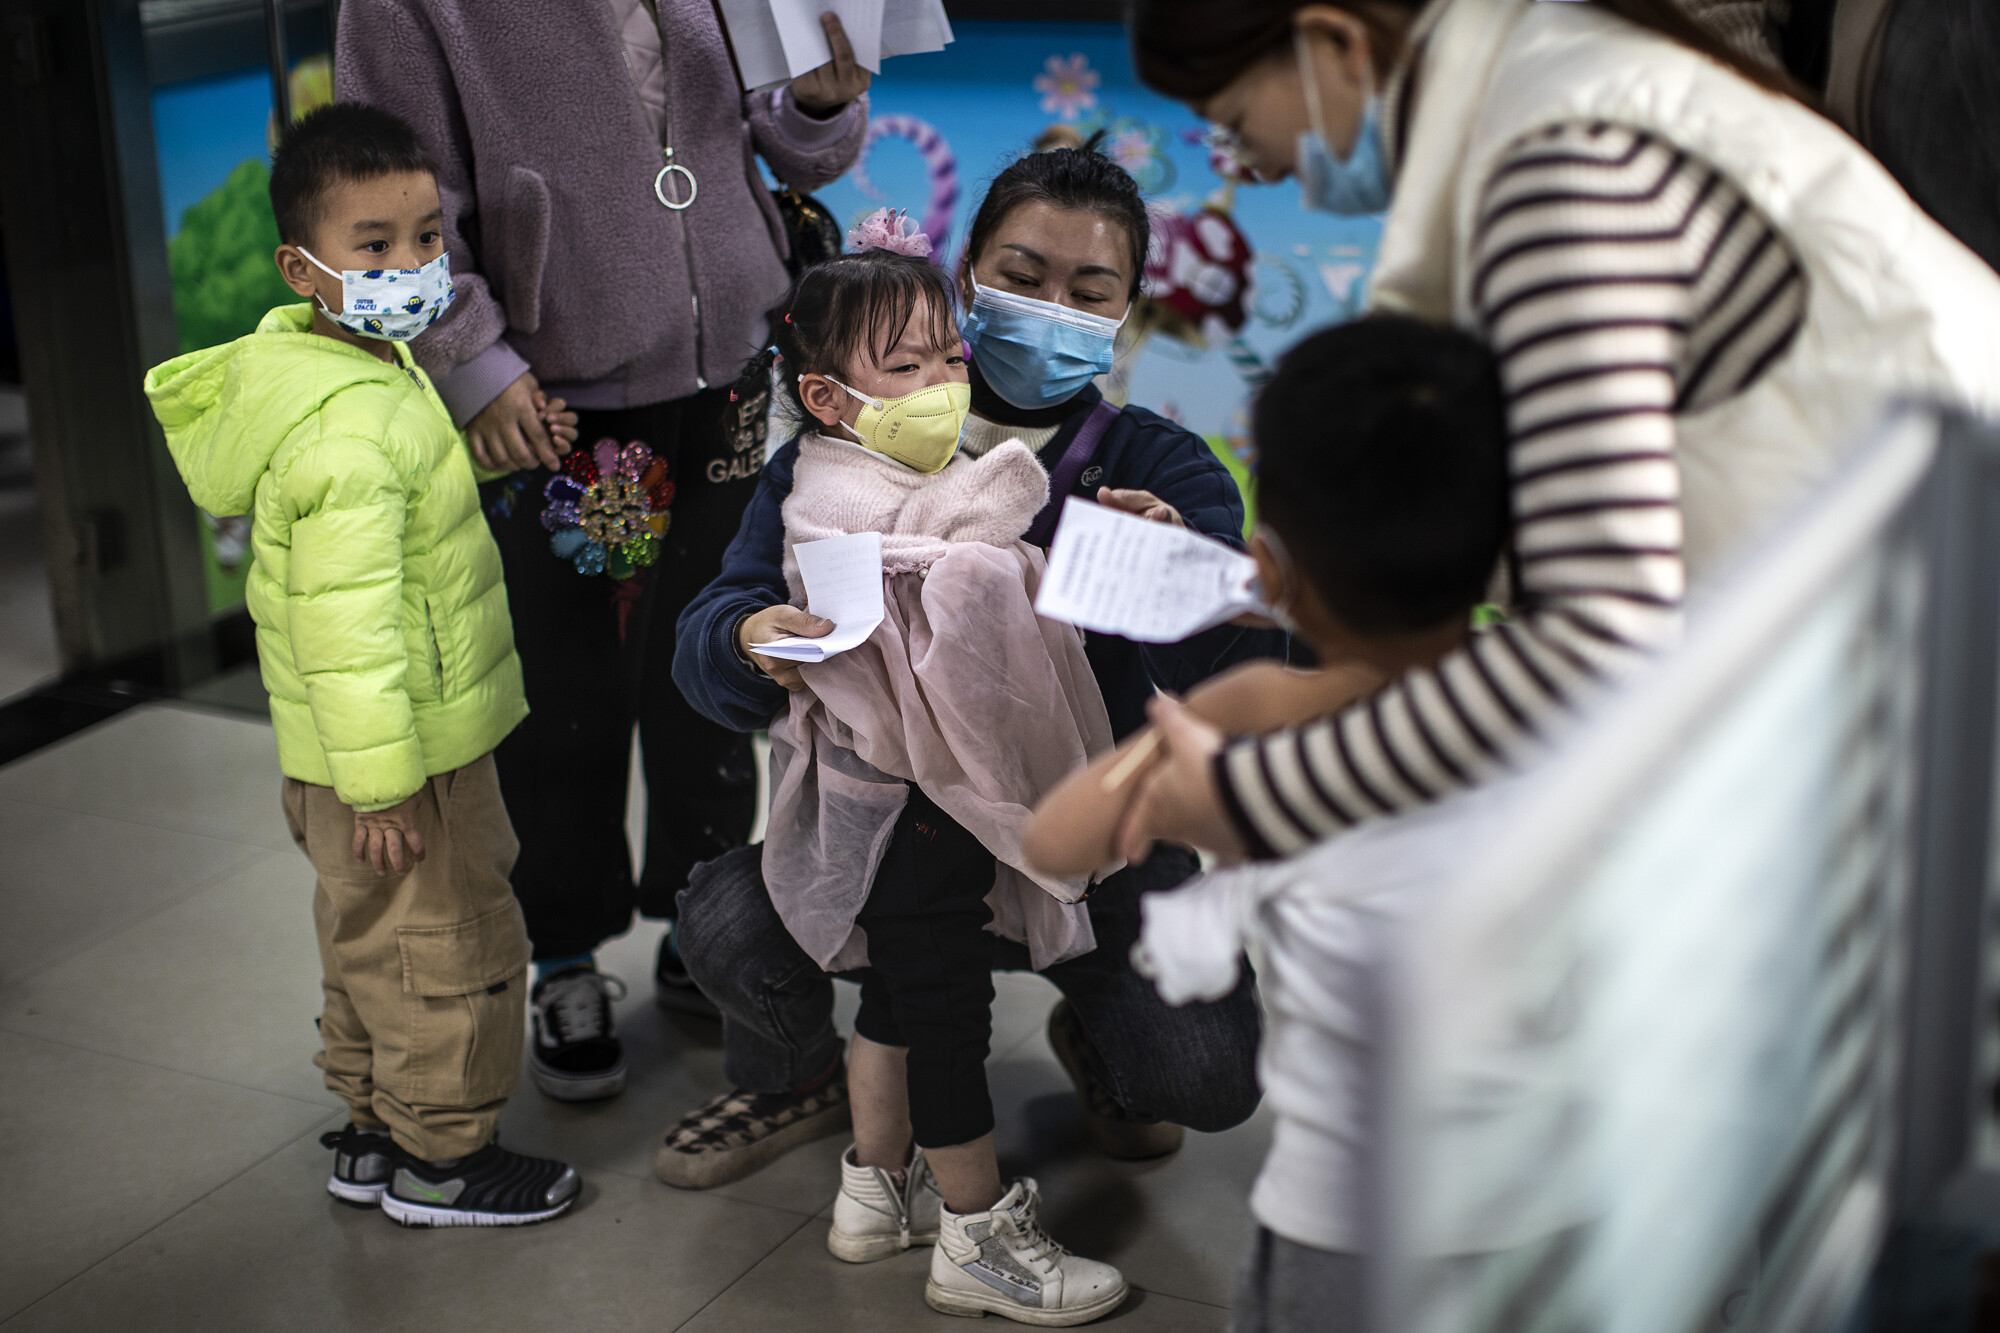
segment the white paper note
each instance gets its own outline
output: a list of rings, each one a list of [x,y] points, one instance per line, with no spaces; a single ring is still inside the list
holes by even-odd
[[[884,618],[882,549],[880,533],[864,532],[799,544],[793,548],[812,614],[834,622],[836,628],[821,638],[794,636],[750,647],[750,651],[766,656],[805,663],[819,662],[864,643]]]
[[[859,64],[878,75],[882,60],[893,56],[940,50],[954,38],[941,0],[718,0],[744,87],[753,91],[779,85],[833,59],[819,17],[828,11],[839,16]]]
[[[1175,642],[1246,612],[1267,612],[1256,590],[1255,564],[1250,557],[1220,542],[1178,526],[1154,522],[1073,497],[1066,500],[1035,605],[1040,616],[1143,642]]]

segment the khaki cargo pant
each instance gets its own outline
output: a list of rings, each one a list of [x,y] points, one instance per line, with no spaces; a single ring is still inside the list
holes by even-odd
[[[406,874],[379,878],[351,852],[354,814],[329,788],[286,779],[283,801],[292,836],[319,873],[313,908],[323,969],[322,1052],[315,1057],[328,1087],[350,1105],[356,1125],[388,1128],[400,1146],[426,1160],[464,1156],[492,1140],[500,1109],[519,1081],[530,943],[507,877],[519,852],[490,754],[459,769],[432,777],[420,794],[418,819],[427,857]]]

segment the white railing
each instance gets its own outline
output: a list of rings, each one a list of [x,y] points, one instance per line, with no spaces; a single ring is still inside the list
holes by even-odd
[[[1691,608],[1686,642],[1604,708],[1513,790],[1507,832],[1398,928],[1380,978],[1381,1136],[1371,1204],[1382,1246],[1375,1323],[1398,1333],[1682,1333],[1727,1326],[1784,1331],[1829,1327],[1851,1304],[1889,1220],[1959,1160],[1969,1136],[1977,976],[1993,793],[1995,620],[2000,608],[2000,488],[1992,445],[1973,428],[1912,411],[1897,415],[1777,534]]]

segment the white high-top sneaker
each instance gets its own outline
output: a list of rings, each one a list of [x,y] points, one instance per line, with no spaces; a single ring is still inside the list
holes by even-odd
[[[1128,1284],[1116,1267],[1070,1254],[1041,1228],[1037,1217],[1040,1200],[1035,1180],[1019,1178],[989,1212],[960,1214],[941,1209],[941,1225],[925,1293],[926,1302],[941,1312],[969,1317],[991,1312],[1028,1325],[1062,1327],[1086,1323],[1117,1309],[1128,1293]]]
[[[903,1188],[899,1191],[889,1171],[856,1165],[852,1144],[841,1159],[842,1185],[834,1207],[833,1221],[826,1243],[833,1256],[855,1264],[886,1259],[914,1245],[933,1245],[938,1240],[941,1196],[921,1148],[914,1148]]]

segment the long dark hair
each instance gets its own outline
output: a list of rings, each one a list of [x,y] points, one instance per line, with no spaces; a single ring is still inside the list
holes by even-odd
[[[893,348],[921,306],[928,302],[932,346],[958,348],[953,285],[944,270],[927,260],[878,248],[838,257],[804,270],[769,316],[769,345],[749,359],[734,389],[742,399],[763,391],[775,359],[782,362],[781,391],[800,420],[810,420],[799,395],[798,376],[814,372],[848,378],[847,363],[856,353],[878,348],[883,355]]]
[[[1381,30],[1363,0],[1193,0],[1128,0],[1127,19],[1135,65],[1141,81],[1158,92],[1187,103],[1203,101],[1220,92],[1259,61],[1291,47],[1294,13],[1310,3],[1325,3],[1349,12],[1379,34]],[[1589,0],[1597,6],[1703,54],[1763,88],[1812,104],[1811,95],[1788,75],[1751,62],[1683,12],[1673,0]],[[1424,0],[1372,0],[1375,5],[1416,11]]]
[[[971,225],[963,259],[968,270],[1002,220],[1015,208],[1038,200],[1062,209],[1095,213],[1120,227],[1126,235],[1131,273],[1129,297],[1138,296],[1150,235],[1148,215],[1135,180],[1121,167],[1095,150],[1102,131],[1081,148],[1059,148],[1026,154],[1005,167],[990,185]]]

